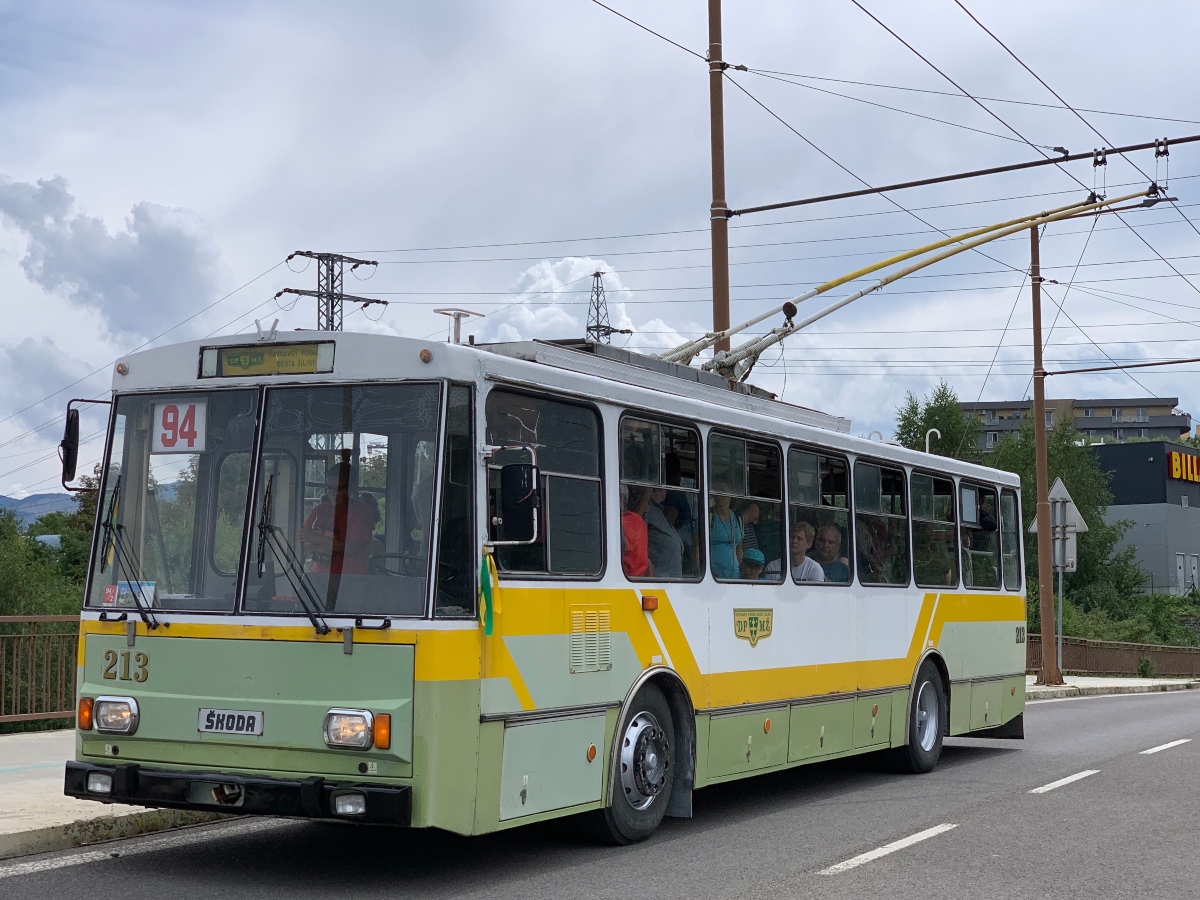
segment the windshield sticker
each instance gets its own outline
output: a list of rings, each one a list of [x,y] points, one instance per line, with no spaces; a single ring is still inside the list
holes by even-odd
[[[135,585],[141,597],[150,605],[154,602],[157,581],[140,581],[136,582],[124,581],[119,581],[115,584],[105,585],[100,605],[107,607],[132,608],[136,606],[134,595]]]
[[[191,401],[155,403],[152,408],[153,431],[151,452],[156,454],[171,453],[199,453],[205,451],[206,437],[207,401]]]

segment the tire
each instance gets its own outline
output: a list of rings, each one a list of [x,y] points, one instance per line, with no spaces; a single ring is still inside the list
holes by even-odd
[[[622,720],[614,737],[616,762],[607,807],[595,813],[596,830],[601,840],[624,846],[644,840],[658,828],[666,812],[675,776],[675,730],[671,712],[662,691],[652,683],[639,689]]]
[[[892,763],[897,770],[912,774],[922,774],[931,771],[940,759],[943,745],[943,737],[948,725],[948,705],[942,678],[935,664],[930,660],[926,660],[919,669],[910,700],[907,728],[909,739],[907,744],[892,751]]]

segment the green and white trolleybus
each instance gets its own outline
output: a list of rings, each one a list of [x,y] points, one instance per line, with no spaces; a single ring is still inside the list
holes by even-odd
[[[65,770],[68,795],[152,807],[382,823],[478,834],[558,816],[588,812],[615,842],[642,840],[667,816],[690,816],[693,792],[703,786],[857,753],[883,752],[912,773],[934,767],[945,735],[1022,736],[1025,633],[1018,480],[1007,473],[850,436],[849,423],[687,366],[585,342],[446,345],[360,333],[236,336],[136,352],[117,364],[79,648],[77,755]]]

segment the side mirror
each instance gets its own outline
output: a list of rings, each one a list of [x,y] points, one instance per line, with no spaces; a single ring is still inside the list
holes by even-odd
[[[79,444],[79,410],[68,407],[63,438],[59,445],[61,454],[62,466],[62,479],[64,486],[75,479],[77,464]]]
[[[503,536],[503,540],[493,541],[497,545],[528,544],[538,540],[538,508],[540,504],[538,489],[540,477],[538,468],[531,464],[507,464],[500,469],[499,521],[493,520],[494,533]]]

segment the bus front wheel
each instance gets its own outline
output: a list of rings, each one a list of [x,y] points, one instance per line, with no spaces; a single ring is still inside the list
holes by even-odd
[[[947,722],[948,708],[945,690],[941,676],[935,664],[927,659],[920,668],[911,695],[908,714],[908,744],[892,751],[894,764],[901,771],[916,774],[930,772],[940,759]]]
[[[665,814],[674,780],[675,730],[670,709],[661,689],[648,683],[638,692],[622,720],[614,737],[616,764],[607,808],[597,811],[597,824],[603,838],[617,844],[630,844],[646,839],[657,829]]]

